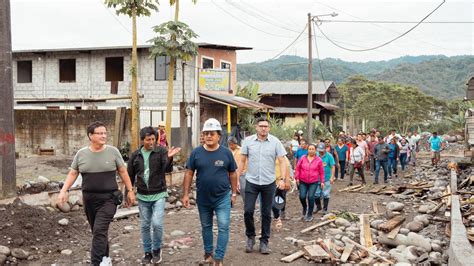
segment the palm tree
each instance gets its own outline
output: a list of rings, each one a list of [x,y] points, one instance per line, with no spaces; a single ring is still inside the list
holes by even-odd
[[[137,40],[136,17],[145,16],[150,16],[152,11],[158,11],[159,0],[104,0],[108,8],[113,7],[116,11],[117,14],[124,14],[132,18],[132,46],[131,73],[132,77],[131,96],[131,146],[131,150],[135,150],[138,148],[139,140],[139,101],[137,87]]]
[[[174,21],[169,21],[153,27],[154,32],[159,34],[158,36],[148,41],[152,43],[150,50],[153,58],[159,55],[166,55],[170,56],[167,97],[166,122],[166,134],[168,138],[168,143],[171,143],[171,118],[173,99],[173,92],[175,71],[176,59],[180,59],[186,61],[190,60],[193,56],[197,55],[198,46],[191,39],[196,38],[197,34],[192,31],[187,24],[179,21],[179,0],[170,0],[170,5],[175,5],[175,14]],[[198,0],[192,0],[193,4]]]

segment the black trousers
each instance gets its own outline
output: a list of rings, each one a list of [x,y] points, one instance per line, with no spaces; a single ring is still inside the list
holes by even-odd
[[[113,202],[112,193],[95,193],[83,192],[83,198],[85,214],[90,225],[93,237],[92,236],[91,255],[91,265],[99,265],[103,257],[108,257],[109,255],[108,232],[109,226],[112,221],[117,209],[117,205]]]
[[[246,236],[249,238],[254,238],[256,235],[255,230],[254,215],[256,200],[259,194],[261,198],[260,206],[261,210],[261,235],[260,242],[268,244],[268,241],[270,237],[271,227],[271,216],[273,200],[275,193],[276,187],[275,182],[267,185],[257,185],[246,181],[245,193],[244,210],[244,218],[246,229]]]

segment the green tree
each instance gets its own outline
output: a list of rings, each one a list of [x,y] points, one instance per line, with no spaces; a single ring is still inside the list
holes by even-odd
[[[131,149],[134,150],[138,148],[139,140],[139,102],[137,86],[137,36],[136,17],[145,16],[150,16],[152,11],[158,11],[159,0],[104,0],[108,8],[113,7],[116,11],[117,14],[123,14],[132,18],[132,45],[131,72],[132,79],[131,90],[131,113],[132,111],[131,120]]]
[[[237,112],[238,120],[239,124],[243,130],[251,133],[255,133],[255,129],[254,125],[255,121],[255,115],[259,112],[253,109],[247,108],[239,108]],[[243,87],[238,84],[236,90],[236,96],[238,96],[249,99],[255,101],[259,101],[261,97],[258,93],[259,93],[259,84],[252,81],[250,81]]]

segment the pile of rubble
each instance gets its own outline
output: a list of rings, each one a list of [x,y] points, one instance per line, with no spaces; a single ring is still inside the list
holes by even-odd
[[[307,241],[290,237],[286,239],[291,242],[300,249],[287,254],[281,261],[290,262],[302,257],[315,262],[326,262],[371,264],[376,262],[395,263],[421,263],[444,264],[448,262],[448,251],[450,232],[450,215],[451,197],[450,181],[451,169],[458,165],[442,161],[439,167],[435,168],[428,164],[418,165],[411,175],[396,179],[387,185],[361,185],[351,186],[340,190],[340,192],[359,193],[367,193],[391,195],[395,200],[390,202],[372,202],[373,209],[371,213],[347,216],[347,213],[334,212],[323,217],[321,222],[301,231],[301,238],[307,239],[310,232],[317,236],[321,236],[317,240]],[[472,241],[474,237],[474,196],[474,178],[471,174],[471,168],[459,170],[458,194],[462,195],[461,207],[469,239]]]

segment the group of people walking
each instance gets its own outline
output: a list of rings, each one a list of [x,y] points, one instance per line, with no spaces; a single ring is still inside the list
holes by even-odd
[[[269,245],[272,219],[277,229],[281,228],[285,213],[285,200],[293,176],[298,188],[303,220],[309,222],[313,220],[313,214],[321,211],[327,214],[332,186],[338,176],[342,180],[348,168],[351,184],[356,170],[365,184],[364,168],[375,175],[374,183],[378,183],[380,167],[384,172],[384,182],[389,177],[397,174],[397,161],[400,160],[403,171],[408,161],[415,164],[417,147],[420,139],[416,132],[405,138],[393,133],[384,138],[379,132],[371,131],[369,135],[360,132],[355,139],[342,132],[333,147],[329,138],[316,144],[308,143],[297,135],[291,144],[289,155],[278,138],[270,134],[270,124],[267,118],[259,117],[255,124],[256,133],[244,139],[241,148],[235,138],[229,137],[229,148],[219,145],[222,132],[221,123],[212,117],[204,123],[201,134],[202,144],[193,150],[187,159],[183,187],[182,203],[185,208],[191,207],[189,195],[194,176],[196,176],[196,204],[198,209],[204,247],[204,262],[222,266],[229,240],[230,214],[239,193],[243,199],[246,242],[245,252],[252,253],[257,242],[254,214],[257,203],[260,209],[261,227],[258,250],[262,255],[271,253]],[[164,125],[160,124],[158,131],[151,127],[143,127],[140,132],[141,147],[132,153],[126,166],[118,149],[107,144],[107,129],[103,122],[95,122],[87,127],[87,135],[90,141],[89,146],[79,150],[75,156],[66,179],[58,197],[58,205],[68,201],[68,191],[78,176],[82,174],[82,189],[85,212],[92,231],[91,264],[97,265],[109,262],[108,228],[113,219],[118,205],[122,204],[123,196],[117,185],[116,174],[120,176],[125,187],[126,206],[131,206],[138,202],[142,243],[144,251],[143,264],[162,262],[162,247],[164,211],[168,195],[165,174],[172,171],[173,157],[180,152],[180,148],[168,147],[164,130]],[[442,140],[435,133],[430,139],[434,166],[439,160],[439,151],[444,147]],[[217,241],[215,245],[213,239],[213,223],[215,214],[217,223]],[[294,160],[291,164],[288,155]]]

